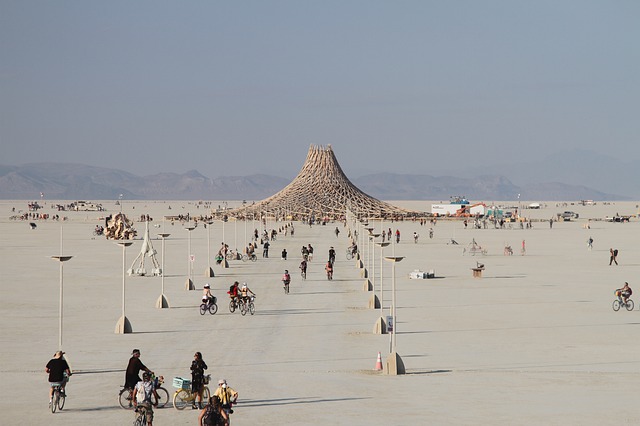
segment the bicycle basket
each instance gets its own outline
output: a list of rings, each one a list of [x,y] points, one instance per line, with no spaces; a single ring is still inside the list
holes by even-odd
[[[191,386],[191,380],[180,377],[174,377],[173,380],[173,387],[180,389],[189,389]]]
[[[204,385],[209,384],[211,376],[210,374],[206,375],[204,377],[203,383],[206,384]]]

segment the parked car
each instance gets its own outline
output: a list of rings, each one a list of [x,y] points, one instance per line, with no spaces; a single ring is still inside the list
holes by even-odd
[[[573,219],[577,219],[579,216],[579,214],[571,211],[566,211],[561,214],[562,219],[566,221]]]

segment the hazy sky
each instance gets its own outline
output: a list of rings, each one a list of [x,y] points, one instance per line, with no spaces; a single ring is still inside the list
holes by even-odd
[[[376,171],[431,174],[436,170],[541,158],[558,150],[589,149],[621,159],[640,158],[640,1],[568,1],[401,1],[350,0],[284,1],[58,1],[0,0],[0,164],[13,165],[42,161],[75,162],[120,169],[142,175],[196,169],[208,177],[268,173],[292,178],[301,168],[310,145],[332,145],[343,169],[352,177]]]

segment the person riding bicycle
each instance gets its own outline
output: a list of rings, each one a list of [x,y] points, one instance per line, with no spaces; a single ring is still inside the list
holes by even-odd
[[[137,406],[143,406],[146,410],[147,425],[152,426],[153,420],[153,405],[157,405],[158,397],[153,381],[151,381],[151,374],[146,371],[143,375],[143,379],[135,385],[132,397],[135,411],[137,412]],[[154,396],[156,402],[152,404],[152,396]]]
[[[250,290],[247,285],[244,281],[240,290],[240,296],[241,300],[245,303],[248,303],[250,298],[249,293],[255,297],[255,293]]]
[[[72,374],[69,366],[63,355],[66,353],[62,351],[57,351],[52,359],[46,364],[45,370],[49,375],[50,388],[49,393],[49,405],[51,405],[53,396],[54,386],[60,386],[62,394],[64,394],[67,381]]]
[[[307,262],[303,259],[300,264],[299,269],[301,270],[302,276],[303,274],[306,278],[307,268]]]
[[[329,255],[329,262],[333,263],[335,262],[335,258],[336,254],[333,246],[331,246],[328,253]]]
[[[312,244],[308,244],[307,248],[308,254],[308,261],[312,261],[313,257],[314,248],[310,245]]]
[[[237,281],[235,281],[230,287],[229,291],[227,292],[229,295],[231,299],[233,299],[238,298],[239,290],[239,282]]]
[[[282,283],[283,281],[284,286],[289,286],[291,279],[290,275],[288,270],[285,270],[282,279]]]
[[[327,272],[327,276],[328,278],[332,278],[333,272],[333,263],[329,260],[325,266],[325,271]]]
[[[622,297],[624,304],[626,304],[628,299],[632,294],[632,290],[629,286],[628,282],[625,282],[623,288],[616,290],[616,294],[618,297]]]
[[[220,402],[224,411],[228,414],[233,414],[232,405],[237,402],[238,394],[234,389],[230,388],[227,384],[226,379],[220,379],[218,382],[218,387],[212,396],[216,397]]]
[[[129,389],[133,389],[141,380],[139,376],[139,371],[143,370],[147,373],[153,374],[153,372],[146,367],[140,360],[140,350],[135,348],[132,352],[132,356],[130,359],[126,370],[124,387]]]
[[[354,242],[351,247],[351,252],[352,256],[355,256],[357,254],[358,250],[357,244]]]
[[[303,245],[301,251],[302,256],[305,261],[308,259],[308,255],[309,253],[307,247]]]
[[[214,296],[212,294],[210,288],[210,284],[206,283],[203,290],[202,302],[208,305],[212,304],[214,300]]]

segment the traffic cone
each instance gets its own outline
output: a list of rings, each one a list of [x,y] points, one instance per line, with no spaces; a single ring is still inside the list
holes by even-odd
[[[381,354],[382,353],[378,352],[376,364],[375,369],[377,371],[382,371],[383,369],[383,367],[381,358]]]

